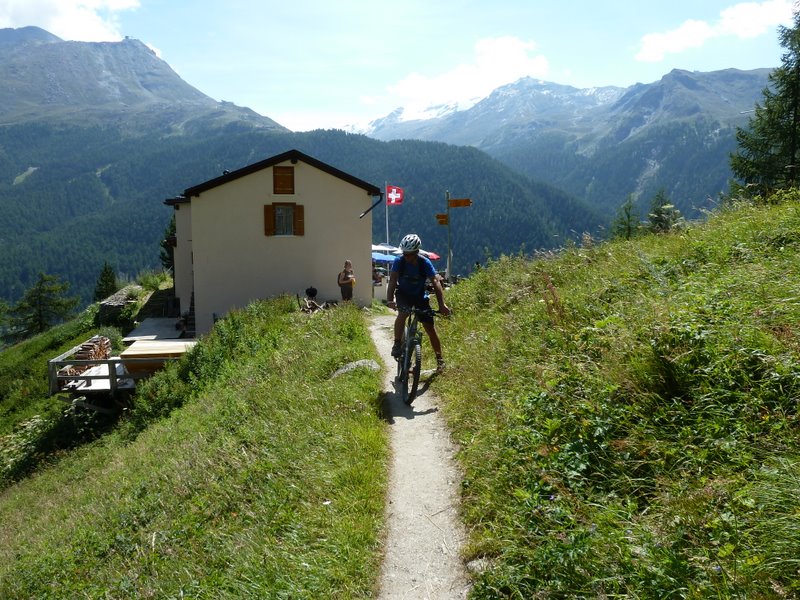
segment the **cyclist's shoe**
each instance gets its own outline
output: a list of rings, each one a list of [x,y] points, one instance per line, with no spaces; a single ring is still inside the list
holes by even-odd
[[[391,352],[392,357],[396,359],[399,358],[402,354],[402,349],[401,344],[399,341],[395,341],[393,345]]]
[[[443,358],[439,357],[438,359],[437,357],[437,364],[436,373],[442,373],[445,369],[446,367],[445,362]]]

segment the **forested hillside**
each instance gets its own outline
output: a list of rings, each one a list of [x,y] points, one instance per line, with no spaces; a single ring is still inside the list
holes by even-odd
[[[149,133],[134,137],[119,127],[82,127],[41,122],[6,126],[0,129],[0,206],[0,237],[6,259],[0,267],[0,297],[14,302],[31,284],[39,271],[60,275],[87,302],[105,260],[123,277],[131,277],[143,269],[158,267],[159,246],[171,214],[162,202],[197,183],[294,148],[381,187],[387,182],[407,188],[407,202],[390,210],[390,235],[397,239],[406,231],[418,231],[428,247],[444,254],[447,236],[433,216],[444,209],[445,192],[474,198],[474,206],[453,216],[454,272],[463,272],[484,256],[561,245],[568,236],[587,230],[597,232],[602,219],[578,201],[553,188],[530,181],[477,150],[426,142],[383,142],[334,130],[292,134],[233,126],[171,136]],[[374,240],[385,241],[385,215],[382,205],[373,212]]]
[[[496,91],[470,111],[438,123],[438,131],[461,144],[479,134],[478,148],[407,140],[383,142],[337,130],[295,134],[249,109],[213,100],[189,85],[142,43],[131,38],[117,43],[66,42],[38,28],[0,29],[0,105],[0,248],[6,260],[0,266],[0,300],[15,303],[42,272],[61,277],[86,304],[105,261],[125,280],[146,269],[159,268],[159,246],[171,216],[162,201],[208,179],[294,148],[380,187],[386,182],[406,189],[406,202],[389,210],[389,239],[383,205],[373,210],[373,241],[396,243],[405,232],[418,232],[427,248],[446,256],[446,231],[433,216],[445,211],[445,195],[472,198],[473,206],[451,211],[453,274],[465,274],[489,256],[560,247],[587,232],[602,238],[617,208],[633,196],[644,219],[652,197],[660,190],[688,217],[712,205],[728,179],[727,155],[733,148],[731,122],[725,115],[748,104],[766,73],[727,71],[711,74],[673,72],[655,84],[593,90],[592,95],[572,88],[525,79]]]
[[[646,215],[651,199],[662,189],[685,216],[695,217],[718,204],[720,195],[726,193],[732,176],[728,162],[730,154],[736,149],[735,127],[722,125],[717,121],[701,117],[696,119],[666,122],[621,141],[612,138],[603,140],[590,155],[580,152],[580,143],[558,134],[522,140],[512,147],[499,148],[493,155],[513,168],[534,178],[549,182],[583,198],[608,215],[629,195],[634,198],[641,214]]]

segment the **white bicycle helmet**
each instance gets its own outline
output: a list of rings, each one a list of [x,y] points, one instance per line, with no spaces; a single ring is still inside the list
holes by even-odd
[[[421,245],[421,241],[418,235],[414,234],[408,234],[401,241],[399,246],[400,250],[404,253],[410,253],[419,251]]]

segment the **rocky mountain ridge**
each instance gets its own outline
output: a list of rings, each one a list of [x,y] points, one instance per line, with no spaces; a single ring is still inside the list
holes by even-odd
[[[155,113],[162,112],[162,118],[156,119],[158,127],[170,126],[178,130],[186,126],[186,120],[215,122],[220,126],[245,123],[252,127],[288,131],[272,120],[249,109],[214,100],[181,79],[170,66],[139,40],[127,38],[120,42],[85,42],[65,41],[39,28],[27,27],[18,29],[0,29],[0,124],[52,118],[62,121],[76,119],[83,123],[92,119],[100,123],[129,121],[133,132],[151,122]]]
[[[424,119],[406,119],[404,109],[399,108],[385,117],[371,122],[363,133],[375,138],[385,140],[413,137],[420,139],[457,143],[479,147],[485,137],[502,128],[540,121],[554,123],[582,118],[587,112],[599,106],[610,105],[624,94],[624,88],[610,87],[582,89],[527,77],[496,89],[488,96],[465,110],[453,110]]]
[[[490,95],[464,110],[451,110],[441,114],[431,111],[431,117],[423,119],[406,119],[402,106],[385,117],[372,121],[362,133],[383,140],[408,138],[410,133],[417,139],[457,143],[461,137],[475,138],[474,146],[481,148],[487,145],[481,132],[493,132],[523,126],[530,130],[536,124],[580,135],[601,128],[601,123],[625,117],[626,113],[645,114],[649,123],[706,114],[727,124],[741,122],[743,112],[751,110],[766,85],[770,68],[745,71],[733,69],[711,72],[693,72],[675,69],[657,81],[649,84],[638,83],[627,88],[613,86],[582,88],[526,77],[496,89]],[[466,134],[463,130],[465,124],[476,132]]]

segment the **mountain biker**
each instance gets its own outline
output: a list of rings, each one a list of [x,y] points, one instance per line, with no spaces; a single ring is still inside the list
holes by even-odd
[[[399,310],[394,326],[394,344],[392,350],[392,357],[397,358],[402,354],[401,341],[406,321],[410,313],[409,307],[430,308],[430,301],[426,288],[426,282],[430,279],[438,303],[439,311],[447,317],[451,312],[444,300],[443,290],[438,275],[431,262],[427,257],[420,255],[421,239],[415,234],[408,234],[402,240],[399,247],[403,254],[395,258],[392,264],[387,291],[387,307]],[[428,336],[437,359],[437,370],[441,371],[444,367],[441,349],[441,343],[435,328],[433,316],[420,314],[419,318]]]

